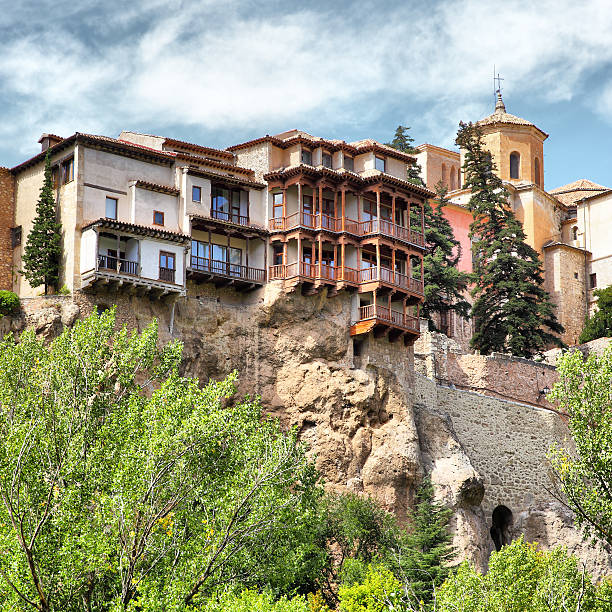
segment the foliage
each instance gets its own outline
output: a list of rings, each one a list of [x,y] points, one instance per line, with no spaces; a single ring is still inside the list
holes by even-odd
[[[70,290],[65,283],[58,291],[58,294],[63,295],[70,295],[71,291]]]
[[[448,562],[453,557],[453,551],[450,545],[451,537],[448,526],[452,511],[434,500],[433,488],[429,479],[425,479],[417,493],[417,505],[412,515],[413,527],[407,541],[410,554],[401,564],[402,571],[408,598],[414,605],[421,601],[427,603],[431,601],[434,589],[442,584],[449,574]]]
[[[46,295],[50,287],[56,288],[59,282],[61,254],[61,225],[57,220],[55,198],[53,192],[52,176],[49,153],[47,152],[45,159],[44,179],[36,209],[36,215],[33,221],[33,225],[26,242],[22,259],[23,265],[23,274],[33,288],[44,285]]]
[[[559,402],[559,409],[569,416],[568,424],[576,450],[570,453],[559,447],[554,447],[550,454],[557,493],[561,493],[574,512],[577,524],[584,529],[586,535],[600,538],[612,544],[612,462],[612,346],[606,349],[601,357],[592,354],[585,360],[581,352],[571,351],[562,355],[557,364],[559,379],[548,399]]]
[[[576,558],[567,554],[566,550],[560,547],[547,552],[538,551],[536,544],[526,544],[521,538],[491,555],[488,572],[482,575],[465,563],[460,566],[456,574],[449,578],[436,593],[436,611],[444,612],[550,612],[610,610],[607,595],[603,598],[604,591],[600,589],[600,597],[596,599],[597,591],[587,573],[580,567]]]
[[[392,141],[385,145],[405,153],[412,154],[418,153],[418,150],[413,146],[414,140],[409,133],[410,127],[399,125],[397,128]],[[408,165],[407,176],[407,180],[417,185],[425,186],[425,185],[421,177],[422,169],[420,165],[416,163]]]
[[[598,310],[590,317],[586,320],[584,328],[579,338],[579,343],[584,343],[599,338],[612,336],[612,285],[604,289],[596,289],[593,293],[597,300],[597,306]]]
[[[474,288],[472,294],[476,298],[472,308],[475,330],[470,346],[486,354],[493,351],[508,352],[518,356],[530,357],[552,344],[563,345],[555,334],[564,332],[556,318],[550,296],[542,287],[543,279],[542,265],[537,252],[524,241],[526,237],[521,225],[508,205],[508,194],[495,170],[491,155],[483,146],[481,131],[477,125],[461,123],[456,141],[465,151],[465,162],[463,166],[466,187],[470,188],[472,193],[468,206],[474,218],[470,228],[474,258]]]
[[[4,315],[8,315],[16,313],[20,307],[20,301],[18,296],[13,292],[4,290],[0,290],[0,318]]]
[[[265,580],[266,562],[255,570],[259,551],[287,536],[286,518],[309,504],[316,477],[293,433],[283,433],[275,421],[264,419],[258,401],[231,402],[234,377],[199,388],[197,380],[180,377],[181,347],[177,342],[158,349],[155,322],[139,334],[115,329],[114,309],[79,322],[47,346],[26,331],[17,343],[10,335],[0,342],[0,548],[0,597],[6,608],[50,610],[182,610],[199,603],[220,584],[239,583],[247,586]]]
[[[396,609],[403,597],[403,592],[401,584],[391,571],[383,567],[377,567],[370,566],[363,581],[349,585],[341,586],[339,590],[340,603],[338,608],[342,612],[382,612]]]
[[[297,596],[291,599],[284,597],[275,600],[273,596],[268,592],[261,593],[251,590],[245,590],[237,596],[229,592],[220,597],[211,597],[200,609],[204,612],[315,612],[307,603],[305,599],[301,596]]]
[[[461,256],[461,248],[459,242],[455,239],[452,227],[442,212],[449,201],[446,197],[448,191],[445,185],[440,181],[436,186],[437,200],[435,209],[427,199],[424,206],[425,227],[425,240],[428,251],[423,258],[425,301],[421,311],[423,317],[428,319],[430,329],[435,331],[436,327],[432,316],[435,312],[440,315],[452,311],[463,317],[469,317],[470,304],[463,298],[463,293],[467,288],[470,279],[468,274],[459,270],[457,266]]]

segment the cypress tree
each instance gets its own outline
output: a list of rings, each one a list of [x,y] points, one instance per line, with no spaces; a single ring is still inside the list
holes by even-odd
[[[475,262],[473,274],[475,284],[472,294],[475,298],[472,309],[475,331],[470,345],[485,354],[495,351],[506,352],[519,356],[529,357],[553,344],[561,346],[561,341],[553,333],[563,333],[563,328],[557,321],[549,294],[542,288],[543,278],[542,266],[537,252],[525,242],[526,237],[521,224],[508,205],[508,193],[503,186],[502,180],[495,174],[495,167],[490,153],[483,148],[481,131],[477,125],[460,123],[456,143],[465,150],[464,174],[466,187],[470,188],[472,193],[468,206],[474,218],[469,230]]]
[[[428,319],[430,330],[437,330],[432,316],[435,312],[441,315],[453,311],[465,318],[469,317],[470,305],[464,298],[463,293],[467,288],[470,280],[469,274],[461,271],[456,267],[462,254],[459,242],[455,238],[451,225],[442,212],[449,201],[446,197],[448,190],[441,180],[435,187],[437,195],[435,209],[427,199],[424,206],[425,226],[425,240],[428,251],[423,258],[425,302],[421,311],[423,317]]]
[[[23,266],[22,273],[33,288],[44,285],[46,295],[50,287],[57,288],[59,281],[61,254],[61,224],[57,221],[55,200],[53,190],[52,176],[49,153],[48,151],[45,160],[44,179],[36,209],[36,216],[27,239],[22,260]]]
[[[419,151],[413,146],[414,140],[409,133],[410,127],[399,125],[396,130],[393,140],[389,143],[384,143],[387,145],[399,151],[409,154],[415,154]],[[415,163],[410,165],[409,166],[407,172],[407,180],[412,183],[423,186],[425,185],[421,177],[422,168],[419,164]]]

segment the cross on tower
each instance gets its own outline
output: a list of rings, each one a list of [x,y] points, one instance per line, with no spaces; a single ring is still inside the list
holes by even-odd
[[[494,84],[495,86],[495,81],[497,81],[497,86],[496,91],[500,93],[501,93],[501,81],[504,80],[504,79],[500,77],[499,73],[498,73],[496,78],[494,75]]]

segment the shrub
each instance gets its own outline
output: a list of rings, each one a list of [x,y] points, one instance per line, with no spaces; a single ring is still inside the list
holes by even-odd
[[[612,336],[612,286],[602,289],[597,289],[592,293],[598,298],[597,305],[598,310],[590,317],[586,319],[584,328],[579,338],[579,343],[584,343],[598,338]]]
[[[390,571],[382,567],[377,567],[370,566],[363,581],[349,586],[341,586],[339,590],[340,603],[339,610],[343,612],[383,612],[389,610],[397,610],[403,597],[403,592],[401,584]]]
[[[270,593],[259,593],[253,590],[246,590],[238,595],[228,593],[218,598],[212,598],[201,608],[202,612],[309,612],[309,608],[305,599],[301,596],[297,596],[292,599],[286,597],[282,597],[275,601],[273,597]]]
[[[14,314],[19,310],[20,306],[20,302],[18,296],[14,293],[10,291],[0,290],[0,318],[4,315]]]

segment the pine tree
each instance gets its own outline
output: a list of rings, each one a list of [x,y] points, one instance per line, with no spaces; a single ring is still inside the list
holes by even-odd
[[[24,249],[22,273],[33,288],[44,285],[46,295],[50,287],[57,288],[59,281],[61,254],[61,224],[57,221],[55,200],[53,190],[52,175],[49,155],[47,151],[45,162],[44,179],[36,209],[36,215]]]
[[[449,570],[448,563],[453,555],[453,549],[450,543],[452,538],[448,528],[449,521],[452,511],[434,500],[433,487],[429,478],[425,478],[417,492],[417,503],[411,517],[413,522],[413,531],[408,537],[408,543],[412,552],[410,559],[409,566],[403,568],[408,582],[412,597],[418,602],[422,600],[426,603],[431,601],[434,588],[440,586],[448,576]]]
[[[472,308],[475,330],[470,345],[485,354],[495,351],[506,352],[519,356],[530,357],[552,344],[563,345],[554,333],[563,333],[563,328],[557,321],[549,294],[542,288],[543,278],[542,266],[537,252],[525,242],[526,237],[521,225],[508,205],[508,194],[501,180],[495,173],[495,167],[490,153],[483,148],[481,132],[477,125],[461,123],[456,142],[466,151],[464,167],[465,185],[472,193],[468,206],[474,218],[469,230],[475,262],[473,274],[475,283],[472,295],[476,298]]]
[[[591,317],[587,317],[584,328],[579,338],[579,343],[584,343],[599,338],[612,336],[612,285],[604,289],[595,289],[593,293],[597,300],[597,310]]]
[[[425,226],[425,240],[428,251],[423,258],[425,302],[421,311],[423,317],[428,319],[430,330],[437,330],[432,316],[435,312],[441,315],[453,311],[465,318],[469,317],[470,304],[465,300],[463,293],[467,288],[470,278],[468,274],[459,270],[457,266],[461,256],[461,248],[459,242],[455,239],[452,227],[442,212],[449,201],[446,197],[448,190],[441,180],[435,187],[437,195],[435,209],[427,199],[424,206]]]
[[[414,140],[408,132],[410,127],[399,125],[396,130],[393,140],[389,143],[386,143],[386,145],[405,153],[412,155],[418,153],[418,150],[413,146]],[[425,185],[421,177],[422,168],[419,164],[415,163],[408,166],[407,175],[407,180],[412,183],[423,186]]]

